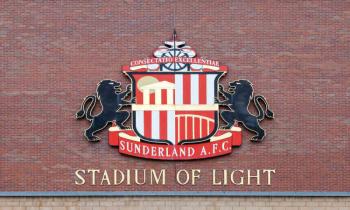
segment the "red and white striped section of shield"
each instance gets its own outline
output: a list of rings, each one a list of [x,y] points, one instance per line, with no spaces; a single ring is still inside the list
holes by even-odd
[[[171,141],[174,145],[184,140],[192,140],[204,138],[213,133],[217,123],[215,120],[215,112],[218,111],[218,105],[214,103],[216,95],[215,90],[218,73],[212,73],[208,74],[207,73],[178,73],[168,74],[158,73],[130,74],[134,78],[136,90],[134,90],[137,103],[132,105],[132,110],[134,115],[134,128],[141,138],[156,140],[166,140]]]

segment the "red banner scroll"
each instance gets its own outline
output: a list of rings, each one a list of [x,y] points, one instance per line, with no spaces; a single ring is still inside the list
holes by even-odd
[[[219,130],[208,142],[197,144],[177,145],[153,144],[144,142],[135,134],[133,130],[121,130],[117,127],[111,127],[109,130],[109,144],[112,146],[119,146],[119,153],[148,159],[171,160],[184,160],[201,159],[219,156],[231,153],[233,146],[240,146],[242,142],[241,133],[241,128],[235,127],[229,130]]]

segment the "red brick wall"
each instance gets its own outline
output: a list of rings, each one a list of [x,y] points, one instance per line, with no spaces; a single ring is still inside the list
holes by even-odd
[[[175,1],[147,1],[90,2],[66,1],[2,1],[0,13],[1,120],[0,173],[0,191],[81,191],[94,190],[101,191],[143,190],[251,191],[350,191],[349,125],[350,31],[350,3],[346,1]],[[75,120],[74,114],[78,110],[84,96],[92,94],[99,80],[106,78],[122,81],[124,85],[129,82],[120,70],[120,66],[128,64],[130,60],[145,58],[166,39],[170,38],[174,26],[173,14],[176,7],[176,29],[180,38],[196,49],[201,56],[219,61],[230,70],[223,83],[238,79],[248,79],[254,83],[256,93],[265,95],[276,116],[275,120],[262,123],[268,134],[262,144],[249,143],[250,134],[245,131],[243,145],[228,156],[199,161],[177,162],[146,160],[120,155],[116,149],[108,145],[106,131],[98,134],[103,138],[102,142],[93,144],[85,141],[82,132],[89,126],[88,122]],[[209,179],[202,178],[196,186],[181,186],[170,180],[166,186],[74,186],[74,171],[80,168],[117,169],[150,168],[168,170],[168,177],[173,177],[176,169],[200,168],[203,174],[208,174],[211,169],[258,169],[271,168],[276,170],[271,186],[212,186]]]

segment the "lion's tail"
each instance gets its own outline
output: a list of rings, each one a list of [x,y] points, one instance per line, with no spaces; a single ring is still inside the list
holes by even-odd
[[[259,113],[257,117],[259,121],[260,121],[264,119],[264,117],[272,119],[273,117],[274,119],[274,114],[269,108],[268,104],[266,100],[263,96],[259,95],[258,95],[254,97],[254,103],[257,109],[258,109],[258,113]],[[259,100],[260,100],[264,103],[265,109],[264,111],[261,105]]]
[[[96,96],[92,95],[85,97],[83,102],[81,106],[81,108],[76,114],[76,118],[79,119],[83,118],[85,115],[87,120],[91,121],[93,118],[91,114],[92,111],[95,106],[96,100]],[[92,101],[87,105],[89,106],[85,109],[86,104],[88,101]]]

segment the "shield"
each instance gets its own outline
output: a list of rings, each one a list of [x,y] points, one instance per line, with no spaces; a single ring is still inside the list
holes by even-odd
[[[218,128],[218,114],[219,108],[215,100],[217,93],[218,80],[224,72],[216,71],[201,72],[191,71],[178,72],[174,71],[169,72],[161,71],[156,72],[144,71],[130,71],[126,73],[132,81],[133,96],[137,100],[132,106],[132,113],[133,129],[138,136],[145,141],[156,143],[164,143],[174,145],[196,143],[205,141],[215,134]]]

